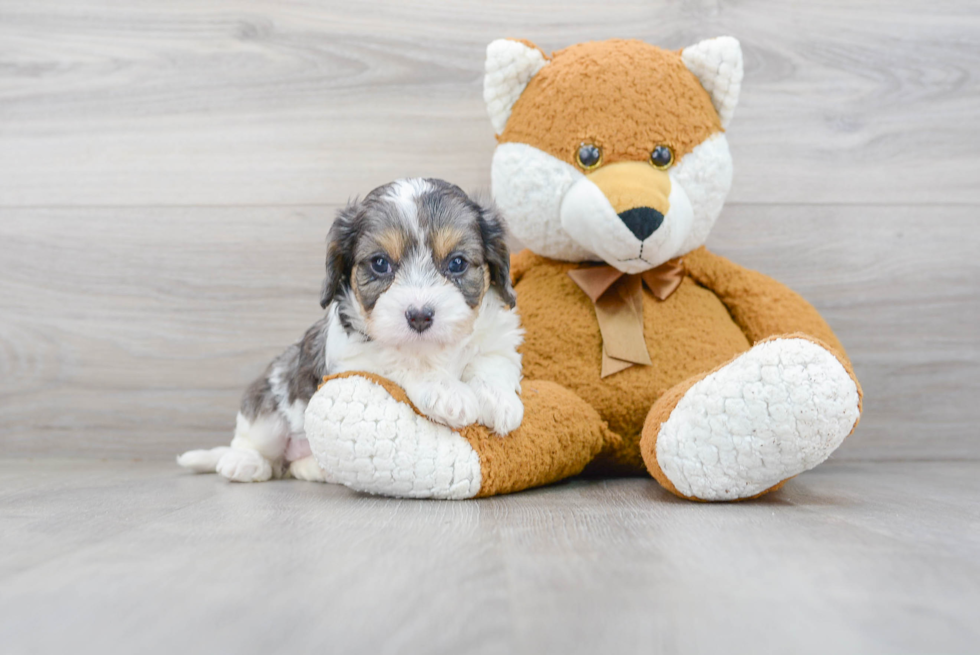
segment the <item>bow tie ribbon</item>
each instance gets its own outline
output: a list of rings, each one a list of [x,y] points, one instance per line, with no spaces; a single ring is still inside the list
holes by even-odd
[[[634,275],[628,275],[608,265],[590,266],[567,271],[574,283],[593,301],[603,343],[601,378],[607,377],[637,364],[652,365],[643,333],[642,298],[644,285],[660,301],[666,300],[679,286],[685,275],[680,259],[674,259],[656,268]]]

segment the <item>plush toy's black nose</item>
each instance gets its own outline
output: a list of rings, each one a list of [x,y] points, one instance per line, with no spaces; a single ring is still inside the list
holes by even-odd
[[[663,222],[664,216],[661,212],[649,207],[637,207],[617,214],[623,222],[640,241],[643,241],[659,228]]]
[[[434,309],[428,306],[419,309],[412,306],[405,313],[408,324],[412,329],[421,334],[432,326],[434,314]]]

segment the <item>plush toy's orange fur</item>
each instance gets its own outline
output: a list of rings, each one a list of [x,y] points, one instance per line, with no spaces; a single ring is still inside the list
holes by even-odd
[[[575,165],[575,155],[580,143],[587,141],[603,147],[603,162],[607,164],[623,161],[646,161],[656,145],[669,145],[679,159],[722,127],[709,95],[685,66],[678,52],[667,51],[642,42],[615,40],[577,44],[554,53],[549,64],[532,79],[515,104],[505,129],[497,141],[526,143]]]

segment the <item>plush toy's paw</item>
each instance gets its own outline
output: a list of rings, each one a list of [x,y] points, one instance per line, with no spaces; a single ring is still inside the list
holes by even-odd
[[[327,482],[325,473],[312,455],[299,459],[291,462],[288,469],[291,476],[298,480],[314,482]]]
[[[473,447],[457,433],[418,414],[408,403],[397,400],[380,384],[358,375],[329,380],[311,399],[305,414],[305,432],[316,460],[322,468],[327,481],[340,483],[359,491],[397,497],[455,499],[472,498],[481,488],[480,459]]]
[[[271,463],[259,453],[253,450],[235,449],[230,449],[219,458],[216,468],[217,473],[231,481],[240,482],[262,482],[270,480],[273,476],[273,471]]]
[[[522,421],[524,413],[524,406],[518,394],[513,390],[496,386],[477,380],[473,380],[469,383],[477,396],[480,406],[478,422],[503,437],[519,427]]]
[[[453,428],[462,428],[476,423],[480,415],[480,403],[474,391],[466,384],[453,380],[442,380],[438,381],[413,384],[411,389],[406,388],[409,397],[421,411],[434,420],[445,424]]]
[[[785,480],[824,462],[852,430],[859,417],[860,400],[857,385],[837,357],[818,344],[802,338],[783,338],[764,342],[692,385],[682,396],[658,430],[655,447],[658,466],[681,495],[704,500],[733,500],[757,495]]]

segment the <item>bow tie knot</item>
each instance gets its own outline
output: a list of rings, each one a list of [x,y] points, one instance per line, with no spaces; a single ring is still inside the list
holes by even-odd
[[[628,275],[609,265],[588,266],[568,271],[569,276],[594,304],[603,342],[601,377],[605,377],[626,369],[635,364],[652,365],[643,333],[642,300],[642,287],[646,286],[655,297],[662,301],[667,299],[679,286],[685,275],[680,259],[675,259],[655,268],[636,275]]]

